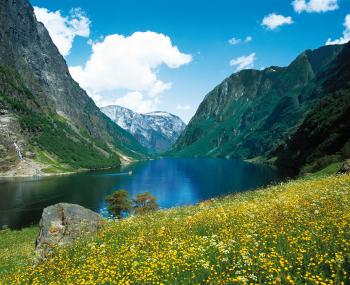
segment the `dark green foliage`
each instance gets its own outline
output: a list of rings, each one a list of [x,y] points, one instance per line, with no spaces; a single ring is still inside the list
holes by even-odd
[[[157,199],[148,192],[144,192],[144,193],[137,194],[136,199],[133,200],[135,214],[145,214],[149,212],[155,211],[159,209],[159,206],[157,202]]]
[[[350,58],[350,44],[346,44],[336,60],[319,76],[318,81],[322,88],[323,97],[320,101],[309,113],[302,124],[289,140],[273,153],[278,156],[277,164],[294,168],[297,172],[301,171],[303,173],[314,172],[324,168],[331,164],[343,161],[350,157],[350,70],[349,66]]]
[[[278,157],[277,164],[292,167],[298,171],[302,168],[302,172],[314,172],[323,168],[335,162],[342,161],[350,157],[350,90],[341,90],[322,99],[320,103],[315,109],[310,112],[303,123],[292,137],[287,143],[286,147],[277,150]]]
[[[132,207],[131,203],[132,203],[128,192],[124,190],[119,190],[106,197],[106,201],[108,206],[108,211],[116,217],[120,219],[121,218],[123,214],[125,214],[129,213]]]

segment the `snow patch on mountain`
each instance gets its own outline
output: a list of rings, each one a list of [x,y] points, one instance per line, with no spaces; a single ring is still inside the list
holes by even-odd
[[[139,143],[153,152],[159,153],[170,149],[186,126],[184,122],[177,116],[163,111],[157,111],[144,114],[140,114],[120,106],[112,105],[110,106],[102,107],[101,111],[107,115],[112,120],[124,129],[130,132],[139,142]]]

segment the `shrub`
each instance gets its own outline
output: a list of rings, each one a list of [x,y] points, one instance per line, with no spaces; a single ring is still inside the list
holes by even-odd
[[[148,192],[144,192],[144,193],[137,194],[136,199],[133,200],[134,206],[135,214],[144,214],[149,212],[158,210],[159,208],[159,206],[157,202],[157,199]]]
[[[131,208],[131,200],[127,191],[123,190],[119,190],[106,197],[106,201],[108,205],[108,209],[110,213],[111,213],[115,216],[120,219],[122,217],[123,213],[126,214],[130,212]]]

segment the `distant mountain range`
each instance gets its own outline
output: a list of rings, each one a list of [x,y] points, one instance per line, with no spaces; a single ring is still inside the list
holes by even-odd
[[[270,67],[264,70],[244,70],[234,74],[225,80],[206,96],[188,125],[175,144],[171,154],[178,156],[205,156],[250,159],[254,161],[268,161],[292,168],[299,172],[313,172],[350,157],[350,44],[326,46],[315,50],[307,50],[300,55],[287,67]]]
[[[27,0],[10,1],[4,0],[0,2],[0,131],[0,172],[5,172],[14,168],[20,163],[14,147],[14,141],[18,144],[24,155],[29,171],[33,166],[38,166],[38,171],[56,172],[67,171],[83,168],[91,169],[118,166],[123,160],[127,161],[146,158],[146,150],[127,132],[115,124],[99,110],[93,101],[79,85],[74,81],[70,75],[65,61],[52,41],[44,25],[36,20],[32,7]]]
[[[186,126],[184,122],[179,117],[169,113],[160,111],[153,112],[144,114],[140,114],[129,109],[119,106],[111,105],[100,109],[104,113],[118,125],[132,134],[142,146],[148,149],[153,153],[160,153],[170,149],[170,148],[179,136]]]

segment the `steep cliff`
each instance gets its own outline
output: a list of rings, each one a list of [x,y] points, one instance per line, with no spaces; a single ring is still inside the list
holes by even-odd
[[[0,157],[5,158],[0,161],[0,167],[4,170],[14,168],[18,163],[13,147],[13,142],[17,141],[24,153],[28,153],[28,162],[31,158],[44,164],[48,164],[57,170],[71,170],[79,168],[99,168],[119,165],[121,158],[128,160],[145,158],[145,149],[128,133],[114,124],[108,117],[104,115],[94,103],[71,77],[64,59],[52,41],[45,27],[35,19],[32,6],[25,0],[0,0],[0,110],[0,127],[5,131],[0,140]]]
[[[187,127],[176,143],[172,154],[183,156],[213,156],[249,159],[261,157],[266,158],[271,157],[271,153],[288,139],[297,129],[309,111],[318,104],[321,98],[327,95],[323,90],[320,77],[330,68],[337,58],[343,47],[342,45],[334,45],[306,51],[300,55],[287,67],[271,67],[262,71],[254,70],[244,70],[229,77],[207,95]]]
[[[350,69],[349,65],[350,61],[350,44],[346,44],[343,49],[332,65],[317,78],[317,85],[321,87],[323,97],[315,107],[310,110],[305,119],[297,130],[286,143],[282,144],[272,155],[277,156],[277,164],[280,165],[294,168],[297,172],[307,173],[316,171],[335,163],[344,161],[350,157]]]

